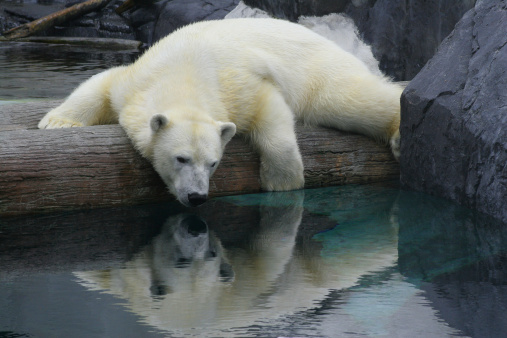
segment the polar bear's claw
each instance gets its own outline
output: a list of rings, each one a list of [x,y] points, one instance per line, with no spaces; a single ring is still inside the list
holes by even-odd
[[[47,117],[46,115],[46,117],[42,119],[38,125],[39,130],[40,129],[53,129],[62,128],[79,127],[83,127],[82,123],[76,121],[72,121],[67,119],[63,119],[58,117]]]

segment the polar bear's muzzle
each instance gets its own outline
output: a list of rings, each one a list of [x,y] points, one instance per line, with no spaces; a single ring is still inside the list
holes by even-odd
[[[196,207],[201,205],[207,201],[209,188],[209,180],[212,173],[209,169],[204,166],[198,165],[186,165],[182,168],[181,168],[173,178],[172,183],[178,200],[184,205],[188,207]]]
[[[208,194],[202,194],[194,192],[193,193],[189,193],[187,197],[189,202],[190,206],[195,207],[201,205],[207,201]]]

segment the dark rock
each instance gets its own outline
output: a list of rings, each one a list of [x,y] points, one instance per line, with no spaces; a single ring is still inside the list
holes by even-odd
[[[345,11],[355,22],[365,41],[372,45],[373,53],[380,63],[380,69],[387,74],[398,80],[411,80],[434,54],[442,40],[452,31],[455,25],[465,12],[474,6],[475,0],[454,1],[450,2],[446,0],[434,0],[430,1],[422,0],[379,0],[375,1],[356,1],[351,3]]]
[[[338,1],[326,0],[302,0],[298,1],[290,0],[244,0],[247,5],[265,10],[274,16],[295,21],[302,15],[322,15],[341,12],[351,17],[356,24],[363,39],[372,46],[373,53],[380,62],[380,69],[388,75],[399,81],[411,80],[434,54],[439,44],[452,30],[456,23],[466,11],[474,6],[475,0],[452,1],[442,0],[342,0]]]
[[[149,45],[153,44],[153,35],[158,18],[161,11],[166,3],[164,0],[163,2],[159,2],[146,6],[140,7],[136,9],[131,13],[130,18],[130,22],[135,31],[136,39],[137,39]]]
[[[507,222],[507,46],[507,5],[503,0],[481,0],[463,18],[452,33],[442,44],[437,53],[411,82],[402,96],[401,141],[401,181],[403,186],[451,199]]]
[[[113,11],[124,2],[122,0],[114,0],[98,12],[94,12],[56,27],[51,28],[39,34],[43,36],[86,37],[104,37],[128,39],[136,39],[150,45],[178,28],[196,21],[221,19],[237,6],[239,0],[216,0],[212,1],[198,0],[190,0],[134,1],[136,6],[131,13],[125,12],[120,16]],[[5,8],[0,8],[0,30],[4,31],[53,13],[75,3],[75,1],[60,0],[47,5],[40,3],[14,4],[7,3]]]
[[[135,39],[134,31],[128,21],[128,17],[122,17],[115,13],[114,9],[123,2],[120,0],[115,0],[97,12],[92,12],[82,17],[68,22],[60,26],[49,29],[41,35],[48,36],[89,37],[110,38]]]
[[[174,0],[165,3],[161,10],[157,20],[153,34],[153,42],[157,41],[163,37],[169,34],[173,31],[183,26],[199,21],[221,19],[237,6],[239,0],[217,0],[213,1],[197,0]]]
[[[135,38],[133,29],[128,22],[128,18],[121,17],[113,11],[123,0],[110,1],[108,5],[97,12],[93,12],[42,32],[38,33],[37,36],[90,37],[131,39]],[[77,1],[63,1],[58,1],[30,3],[23,4],[3,3],[0,9],[0,28],[2,32],[20,25],[40,18],[56,12],[72,5]]]
[[[214,1],[194,0],[166,0],[139,7],[132,12],[130,16],[132,25],[135,31],[137,39],[149,45],[151,45],[163,37],[175,30],[191,23],[206,20],[222,19],[233,9],[237,6],[239,0],[218,0]]]

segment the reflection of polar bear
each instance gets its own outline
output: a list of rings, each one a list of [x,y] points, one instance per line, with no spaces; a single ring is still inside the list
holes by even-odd
[[[372,236],[366,236],[366,239],[346,237],[341,241],[340,251],[333,257],[321,257],[320,252],[310,251],[295,251],[298,228],[302,220],[303,204],[303,191],[298,191],[282,199],[275,193],[269,204],[277,203],[276,207],[261,206],[259,225],[247,224],[250,228],[259,230],[243,245],[238,243],[225,250],[213,234],[204,231],[204,223],[195,218],[189,220],[187,215],[169,218],[161,234],[155,238],[152,244],[137,255],[123,268],[97,272],[81,272],[76,274],[87,288],[104,291],[128,300],[127,307],[133,312],[141,316],[143,322],[166,331],[204,336],[235,336],[233,328],[250,326],[261,320],[270,320],[315,306],[315,302],[324,299],[332,289],[341,290],[357,285],[360,276],[394,265],[397,257],[397,233],[389,226],[376,226],[371,230],[377,234],[384,228],[384,236],[375,236],[376,242],[372,245]],[[290,199],[295,203],[286,203]]]
[[[219,242],[213,234],[209,232],[205,221],[194,215],[186,215],[182,214],[169,218],[162,232],[152,243],[152,254],[149,258],[153,267],[151,275],[151,284],[150,291],[153,296],[160,296],[181,290],[181,285],[185,285],[189,282],[188,277],[209,279],[211,283],[219,279],[223,281],[230,281],[233,277],[233,271],[223,255],[223,250]]]
[[[222,156],[225,145],[237,131],[250,139],[261,156],[261,186],[267,190],[289,190],[304,187],[303,166],[294,131],[294,120],[361,133],[378,140],[391,143],[394,154],[398,157],[400,96],[402,89],[384,78],[370,72],[364,63],[329,40],[300,25],[273,19],[232,19],[219,21],[202,22],[180,29],[157,43],[132,65],[110,69],[91,78],[74,91],[64,103],[47,114],[39,124],[40,128],[83,126],[119,122],[141,154],[150,160],[173,194],[185,205],[199,205],[207,199],[209,180]]]

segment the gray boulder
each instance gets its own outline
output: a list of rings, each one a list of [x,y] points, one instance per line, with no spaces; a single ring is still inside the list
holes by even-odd
[[[507,28],[507,3],[497,0],[479,0],[473,9],[466,13],[450,36],[446,38],[435,55],[412,81],[402,95],[401,137],[401,180],[402,186],[445,197],[493,216],[507,223]]]

